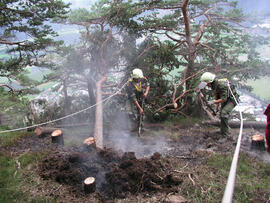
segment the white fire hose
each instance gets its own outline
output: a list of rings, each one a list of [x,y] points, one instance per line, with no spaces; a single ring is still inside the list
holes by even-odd
[[[241,121],[239,134],[238,137],[237,143],[233,158],[226,186],[222,201],[222,203],[231,203],[233,198],[234,187],[235,183],[236,172],[238,160],[240,149],[242,137],[243,125],[243,121],[242,112],[243,111],[239,110],[240,118]],[[232,94],[233,98],[237,105],[238,105],[238,102],[235,97],[230,87],[230,86],[228,82],[228,87],[231,94]]]

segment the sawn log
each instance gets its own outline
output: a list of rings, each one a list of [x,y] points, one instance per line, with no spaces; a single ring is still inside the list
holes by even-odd
[[[244,121],[243,126],[243,128],[249,128],[260,129],[264,129],[266,125],[266,122],[250,121]],[[232,128],[240,128],[240,121],[229,121],[229,126]],[[204,121],[203,124],[209,125],[220,126],[220,121],[214,121],[210,120],[212,121]]]
[[[40,136],[42,136],[50,134],[54,131],[59,129],[60,128],[46,127],[36,127],[34,131],[35,135]]]

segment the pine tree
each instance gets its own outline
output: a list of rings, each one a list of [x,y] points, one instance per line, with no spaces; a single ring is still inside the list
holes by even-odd
[[[45,54],[47,47],[56,45],[62,42],[57,42],[52,38],[58,35],[52,28],[49,23],[54,19],[58,19],[59,20],[64,18],[68,11],[68,4],[64,4],[61,0],[21,0],[2,0],[0,3],[0,44],[2,49],[8,54],[6,57],[2,55],[0,62],[0,76],[4,76],[8,77],[19,72],[28,65],[38,63],[38,58]]]

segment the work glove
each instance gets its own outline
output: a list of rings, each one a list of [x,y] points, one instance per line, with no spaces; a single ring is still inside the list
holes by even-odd
[[[215,100],[212,100],[207,103],[210,105],[211,105],[215,104]]]

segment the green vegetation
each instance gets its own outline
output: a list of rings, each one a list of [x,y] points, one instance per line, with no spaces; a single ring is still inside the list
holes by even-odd
[[[28,134],[23,132],[19,133],[21,132],[11,132],[9,133],[1,134],[0,137],[0,146],[14,146],[16,145],[18,140],[22,137],[27,136]],[[1,130],[2,132],[2,129]]]
[[[11,127],[22,127],[23,120],[26,114],[29,113],[29,105],[28,107],[29,102],[27,99],[20,97],[21,96],[14,93],[13,95],[12,93],[5,91],[1,86],[0,91],[0,104],[1,102],[0,109],[0,116],[2,124],[7,125]]]
[[[260,79],[253,81],[255,80],[248,80],[247,83],[249,85],[253,88],[252,93],[253,93],[259,97],[263,99],[268,100],[270,101],[270,99],[269,88],[265,88],[269,86],[270,77],[264,77]]]
[[[35,66],[33,67],[27,67],[26,69],[28,72],[27,76],[33,80],[39,81],[40,82],[43,78],[45,76],[48,74],[52,73],[51,72],[49,69],[36,67]]]
[[[1,38],[0,45],[5,46],[7,53],[14,56],[0,61],[0,70],[1,76],[10,77],[11,74],[14,77],[28,65],[34,64],[32,58],[41,56],[46,50],[46,48],[62,44],[62,42],[57,42],[52,38],[58,35],[47,22],[52,22],[55,18],[64,19],[69,10],[68,11],[69,5],[61,1],[46,2],[38,1],[37,2],[11,1],[3,0],[1,3],[0,26],[1,30],[0,37]],[[34,14],[39,13],[38,17]]]
[[[185,180],[182,187],[182,191],[186,193],[187,198],[192,202],[219,202],[222,198],[224,193],[225,187],[231,164],[232,159],[231,155],[225,155],[215,154],[209,156],[206,160],[197,167],[189,172],[192,176],[194,180],[194,184],[193,185],[189,178]],[[233,198],[235,202],[241,202],[245,203],[252,202],[263,202],[263,200],[270,198],[270,175],[269,177],[270,169],[270,164],[265,164],[256,160],[245,154],[241,153],[239,157],[236,179],[234,194]]]
[[[27,152],[22,154],[18,156],[13,157],[3,152],[0,152],[0,203],[11,202],[45,202],[49,200],[42,197],[36,197],[33,199],[28,191],[23,191],[28,187],[33,187],[33,184],[35,184],[35,181],[33,181],[34,175],[30,174],[36,169],[37,165],[42,158],[45,154],[45,152]],[[29,136],[30,134],[26,132],[14,132],[10,133],[5,133],[0,135],[0,147],[2,148],[7,147],[16,146],[19,139],[23,137]],[[1,126],[0,131],[6,130],[7,129]]]
[[[30,193],[24,191],[23,188],[25,188],[27,184],[30,185],[30,182],[31,176],[25,177],[28,172],[30,165],[38,163],[41,159],[43,155],[42,153],[28,153],[21,155],[17,157],[12,157],[0,152],[0,202],[46,202],[46,198],[37,197],[33,200],[30,199],[34,198],[30,196]],[[34,169],[32,167],[30,171]],[[32,180],[31,184],[33,184]]]

